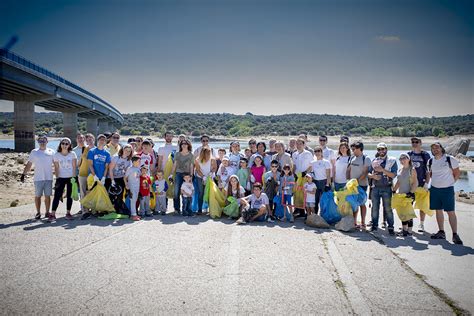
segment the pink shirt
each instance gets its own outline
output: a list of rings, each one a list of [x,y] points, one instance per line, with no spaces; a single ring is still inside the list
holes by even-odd
[[[259,167],[258,167],[254,165],[251,168],[251,173],[254,177],[256,182],[262,183],[262,178],[265,171],[265,167],[263,165]]]

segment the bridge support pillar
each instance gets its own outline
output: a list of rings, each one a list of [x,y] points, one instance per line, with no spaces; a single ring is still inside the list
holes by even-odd
[[[14,101],[14,145],[15,151],[20,152],[28,152],[35,148],[35,138],[34,131],[35,127],[34,120],[35,106],[34,102],[24,101]]]
[[[98,119],[96,118],[87,118],[87,124],[86,128],[87,132],[93,134],[95,138],[96,137],[98,133]]]
[[[104,133],[109,131],[109,126],[108,122],[103,120],[99,120],[98,127],[98,131],[99,129],[98,133]]]
[[[73,147],[77,145],[76,142],[76,137],[78,129],[78,117],[77,113],[75,113],[63,112],[63,135],[71,139],[73,146]]]
[[[108,123],[108,131],[112,132],[112,133],[116,131],[117,130],[114,124],[112,123]]]

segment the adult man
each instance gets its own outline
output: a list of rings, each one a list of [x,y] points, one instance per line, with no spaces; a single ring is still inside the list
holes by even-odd
[[[84,198],[87,193],[87,178],[89,174],[89,167],[88,163],[87,158],[89,151],[95,147],[95,136],[89,133],[85,135],[86,145],[82,152],[81,157],[78,164],[79,166],[79,176],[78,178],[79,182],[79,186],[81,199]],[[79,214],[84,212],[84,209],[81,203],[81,209]]]
[[[276,145],[276,140],[274,139],[270,139],[269,142],[269,149],[266,153],[267,155],[274,156],[272,155],[276,154],[275,143]]]
[[[309,146],[309,142],[308,137],[306,133],[301,133],[298,137],[300,140],[301,138],[305,140],[305,149],[308,151],[314,156],[314,150]]]
[[[313,160],[313,154],[305,149],[305,138],[299,138],[296,142],[297,151],[293,153],[292,158],[294,164],[293,168],[296,179],[300,174],[303,179],[307,172],[311,172],[311,163]],[[295,217],[304,217],[305,215],[303,201],[301,200],[302,196],[302,188],[299,188],[300,192],[295,192],[294,205],[295,203],[295,212],[297,211],[299,214]],[[301,178],[298,182],[302,182]]]
[[[357,141],[351,144],[351,149],[354,155],[349,159],[347,171],[347,179],[357,179],[359,186],[365,191],[367,191],[368,183],[367,175],[371,162],[370,158],[364,155],[363,152],[364,146],[362,142]],[[362,227],[365,227],[365,219],[367,210],[365,204],[360,206],[361,219],[361,223]],[[353,213],[355,225],[357,225],[357,217],[358,211]]]
[[[422,150],[422,142],[420,138],[416,137],[411,138],[412,149],[408,154],[416,171],[418,182],[418,186],[428,190],[430,179],[430,175],[427,171],[427,164],[430,158],[430,156],[428,152]],[[420,222],[418,232],[424,232],[424,222],[426,215],[421,209],[420,212]]]
[[[283,167],[287,164],[290,165],[290,168],[293,169],[293,162],[290,155],[286,152],[285,151],[285,147],[282,141],[276,141],[275,146],[276,154],[273,155],[272,160],[274,160],[278,161],[279,165],[279,170],[281,171]]]
[[[200,152],[203,147],[208,146],[211,150],[211,157],[215,158],[218,157],[217,153],[214,149],[210,147],[209,142],[209,136],[204,134],[205,135],[202,135],[200,139],[201,141],[201,146],[198,147],[194,152],[194,156],[195,158],[199,157]]]
[[[173,137],[173,133],[168,131],[164,134],[165,143],[163,146],[159,147],[158,152],[158,163],[157,165],[158,171],[164,171],[165,166],[169,156],[172,152],[173,157],[177,150],[177,146],[173,145],[172,143]]]
[[[333,173],[335,168],[336,156],[334,150],[328,147],[327,146],[327,142],[328,140],[326,135],[321,135],[319,138],[319,142],[321,149],[322,147],[323,159],[324,159],[330,162],[331,166],[331,177],[335,176],[334,175]]]
[[[373,179],[372,192],[372,226],[371,231],[377,231],[379,219],[380,199],[382,199],[385,215],[388,225],[388,230],[390,235],[394,235],[394,219],[391,204],[393,179],[395,178],[398,168],[396,158],[390,157],[387,156],[387,145],[384,143],[379,143],[377,146],[378,157],[373,160],[370,170],[369,178]]]
[[[431,177],[430,200],[430,209],[436,210],[436,217],[439,229],[437,233],[432,235],[430,239],[446,239],[444,228],[444,218],[443,211],[447,212],[449,218],[449,222],[453,233],[453,242],[456,244],[464,244],[457,233],[457,218],[455,212],[455,199],[454,184],[459,178],[460,174],[459,163],[454,157],[446,154],[444,147],[438,142],[436,142],[431,145],[431,151],[434,157],[428,161],[428,168]]]
[[[120,137],[119,133],[115,132],[111,135],[110,141],[106,146],[106,148],[109,152],[111,156],[113,156],[119,152],[121,148],[121,147],[120,143],[119,145]]]
[[[48,218],[50,209],[51,201],[53,177],[53,158],[55,151],[47,146],[48,141],[46,136],[39,136],[37,140],[39,147],[32,150],[27,163],[19,180],[23,183],[26,175],[34,164],[35,168],[34,175],[35,197],[35,202],[36,212],[35,219],[39,220],[41,217],[40,207],[41,209],[41,198],[44,194],[44,202],[46,211],[45,214],[45,218]]]
[[[104,186],[106,177],[108,166],[111,160],[110,154],[105,148],[106,143],[106,139],[105,135],[101,134],[97,136],[97,147],[90,149],[87,155],[87,161],[90,173],[94,176],[94,181],[100,181]],[[81,219],[86,219],[92,214],[88,211],[83,213]]]
[[[291,156],[293,153],[297,151],[296,144],[296,138],[291,138],[289,141],[289,143],[288,147],[286,151]]]
[[[77,161],[77,167],[76,174],[78,174],[81,158],[83,151],[85,148],[86,147],[84,141],[85,143],[85,136],[81,133],[77,133],[76,138],[76,140],[77,146],[73,148],[74,153],[75,153],[78,160]]]

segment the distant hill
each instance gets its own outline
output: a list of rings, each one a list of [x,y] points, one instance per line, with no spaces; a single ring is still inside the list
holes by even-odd
[[[177,134],[181,133],[196,136],[203,134],[241,137],[248,136],[278,135],[282,136],[295,135],[304,132],[314,135],[322,134],[331,135],[345,134],[351,136],[422,136],[445,136],[474,134],[474,115],[423,118],[409,117],[396,117],[389,119],[358,116],[350,116],[319,114],[290,114],[265,116],[248,113],[244,115],[237,115],[224,113],[216,114],[174,113],[146,113],[124,114],[125,121],[120,131],[124,135],[160,135],[169,129]],[[61,134],[62,130],[62,115],[58,113],[36,113],[36,131],[44,131]],[[11,134],[13,129],[13,113],[3,113],[0,117],[0,129],[5,134]],[[79,131],[85,131],[85,119],[79,119]]]

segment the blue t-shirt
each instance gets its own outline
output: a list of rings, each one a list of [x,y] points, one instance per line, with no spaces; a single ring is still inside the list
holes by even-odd
[[[93,166],[95,173],[99,179],[105,176],[105,172],[106,164],[109,164],[111,161],[111,157],[109,152],[105,149],[100,150],[97,146],[88,152],[87,159],[93,161]]]
[[[417,175],[418,183],[419,186],[423,186],[425,184],[427,168],[428,160],[430,159],[430,155],[427,151],[423,151],[420,153],[416,153],[412,151],[409,151],[408,154],[416,171]]]

